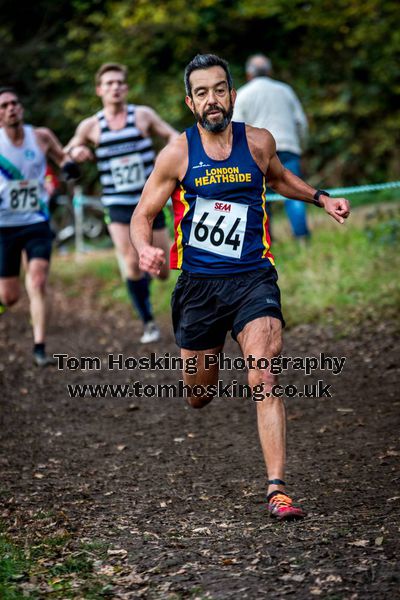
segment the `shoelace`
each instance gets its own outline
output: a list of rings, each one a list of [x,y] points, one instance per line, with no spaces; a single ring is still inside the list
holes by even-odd
[[[283,494],[277,494],[270,500],[270,504],[275,504],[278,508],[291,506],[292,504],[292,499],[289,497]]]

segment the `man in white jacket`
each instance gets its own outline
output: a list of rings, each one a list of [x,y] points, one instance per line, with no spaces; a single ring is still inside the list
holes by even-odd
[[[277,154],[282,164],[296,175],[301,177],[300,159],[301,155],[301,147],[307,136],[308,128],[307,119],[298,98],[292,88],[286,84],[271,78],[272,69],[271,62],[267,57],[261,54],[250,56],[246,63],[246,75],[249,82],[238,90],[233,117],[233,121],[242,121],[255,127],[264,128],[270,131],[276,140]],[[304,238],[310,235],[306,220],[306,208],[304,203],[297,200],[285,200],[285,208],[292,228],[293,234],[296,238]]]

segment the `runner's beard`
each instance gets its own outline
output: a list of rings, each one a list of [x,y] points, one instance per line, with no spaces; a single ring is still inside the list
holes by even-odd
[[[232,118],[233,112],[233,107],[232,102],[230,102],[228,111],[219,106],[214,106],[208,109],[208,113],[215,109],[220,110],[221,116],[219,121],[211,121],[207,119],[207,113],[203,113],[203,115],[201,115],[195,110],[194,115],[197,121],[205,130],[213,133],[217,133],[221,132],[225,130],[229,124]]]

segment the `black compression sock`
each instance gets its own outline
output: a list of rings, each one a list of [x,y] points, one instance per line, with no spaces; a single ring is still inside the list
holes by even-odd
[[[149,281],[147,277],[143,277],[142,279],[138,280],[127,279],[126,282],[130,298],[144,323],[153,320],[153,317],[150,304],[150,298]]]

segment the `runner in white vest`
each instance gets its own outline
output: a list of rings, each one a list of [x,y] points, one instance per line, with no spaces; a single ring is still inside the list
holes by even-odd
[[[19,278],[22,254],[26,255],[26,287],[29,298],[34,341],[33,354],[35,363],[39,366],[54,364],[53,358],[47,355],[45,349],[46,311],[45,293],[48,276],[53,235],[49,227],[48,196],[44,187],[47,156],[60,166],[65,162],[65,157],[61,144],[48,128],[37,128],[23,124],[23,107],[13,88],[0,88],[0,179],[0,314],[7,307],[16,303],[20,295],[20,282]]]

